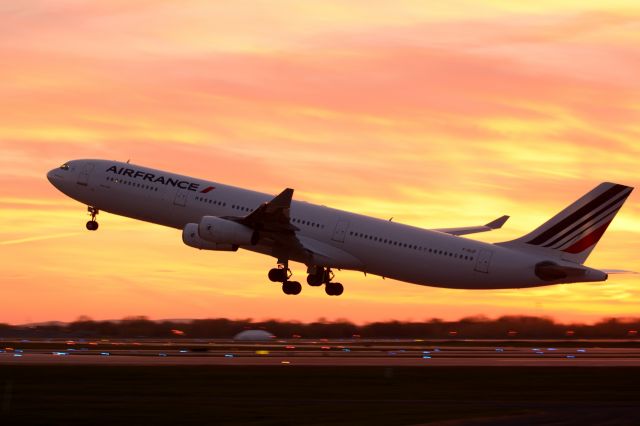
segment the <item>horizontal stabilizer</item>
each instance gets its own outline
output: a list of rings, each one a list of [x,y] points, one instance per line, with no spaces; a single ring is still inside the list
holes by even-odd
[[[469,234],[485,232],[501,228],[504,224],[509,218],[508,215],[504,215],[490,222],[485,225],[468,227],[448,228],[433,229],[433,231],[436,231],[456,236]]]
[[[610,275],[613,274],[638,274],[638,272],[634,271],[623,270],[619,269],[602,269],[600,270]]]

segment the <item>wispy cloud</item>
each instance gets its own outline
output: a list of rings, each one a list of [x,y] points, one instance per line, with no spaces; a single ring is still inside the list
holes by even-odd
[[[81,234],[78,232],[71,233],[65,233],[50,235],[36,236],[17,239],[11,240],[0,241],[0,245],[6,246],[7,245],[11,245],[28,243],[41,241],[55,239],[66,238],[79,235]]]

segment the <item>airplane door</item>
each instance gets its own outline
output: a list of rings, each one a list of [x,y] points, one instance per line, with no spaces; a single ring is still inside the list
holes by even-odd
[[[178,190],[174,199],[174,205],[181,206],[186,206],[187,196],[187,192],[182,190]]]
[[[94,168],[94,164],[90,163],[84,165],[78,176],[78,178],[77,182],[79,185],[86,186],[88,185],[90,175]]]
[[[492,251],[486,250],[480,250],[477,261],[475,267],[475,271],[484,273],[488,273],[489,271],[490,262],[492,257]]]
[[[339,242],[344,242],[347,230],[349,226],[349,222],[344,220],[340,220],[337,224],[332,237],[332,240]]]

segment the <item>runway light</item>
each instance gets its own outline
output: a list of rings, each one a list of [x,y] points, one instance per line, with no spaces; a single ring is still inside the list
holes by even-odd
[[[554,348],[547,348],[548,351],[555,351],[558,349]]]
[[[165,353],[159,353],[158,356],[161,357],[167,357],[167,354]]]
[[[575,358],[575,355],[566,355],[566,358],[572,359]]]
[[[586,349],[577,349],[577,352],[581,353],[585,353],[587,352]]]
[[[423,355],[422,358],[425,359],[430,359],[433,358],[429,355]]]
[[[434,348],[433,351],[436,352],[440,352],[440,349],[438,348]]]
[[[424,351],[421,353],[425,354],[429,354],[432,352],[428,351]]]
[[[498,352],[504,352],[504,349],[502,348],[496,348],[495,351]]]
[[[21,349],[15,349],[15,352],[18,353],[22,353],[25,352]]]
[[[352,351],[348,348],[343,348],[342,351],[345,352],[349,352]]]
[[[296,347],[292,345],[289,345],[285,346],[285,349],[295,349]]]
[[[100,355],[103,356],[110,356],[110,353],[108,352],[101,352]]]
[[[188,353],[188,350],[184,349],[182,349],[178,351],[180,352],[178,353]]]
[[[56,356],[66,356],[69,354],[66,352],[53,352],[52,354]]]
[[[255,353],[258,355],[268,355],[269,353],[269,351],[267,350],[257,350]]]
[[[322,345],[321,350],[330,350],[330,346],[323,346]]]
[[[14,353],[13,356],[16,357],[22,357],[23,355],[19,353]]]
[[[290,361],[281,361],[281,364],[289,365],[290,363]]]
[[[225,354],[224,357],[227,358],[234,358],[234,355],[232,354]]]
[[[542,351],[536,351],[535,353],[539,355],[544,355],[544,352]]]

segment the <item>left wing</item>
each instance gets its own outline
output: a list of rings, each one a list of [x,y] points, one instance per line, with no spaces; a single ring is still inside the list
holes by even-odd
[[[485,232],[501,228],[504,224],[509,218],[508,214],[496,219],[482,226],[463,227],[455,228],[447,228],[433,229],[431,230],[458,236],[461,235]]]
[[[242,217],[227,218],[252,228],[259,232],[279,232],[290,235],[299,229],[290,223],[290,208],[294,190],[290,188],[287,188],[270,201],[262,204],[255,210],[246,216]]]
[[[290,208],[294,191],[292,188],[287,188],[273,199],[264,203],[245,217],[222,217],[252,228],[255,232],[255,243],[265,244],[272,247],[272,254],[279,259],[291,259],[310,264],[323,265],[330,265],[334,267],[345,267],[357,269],[362,266],[361,262],[348,253],[340,249],[308,237],[304,237],[295,233],[300,229],[290,223]]]

